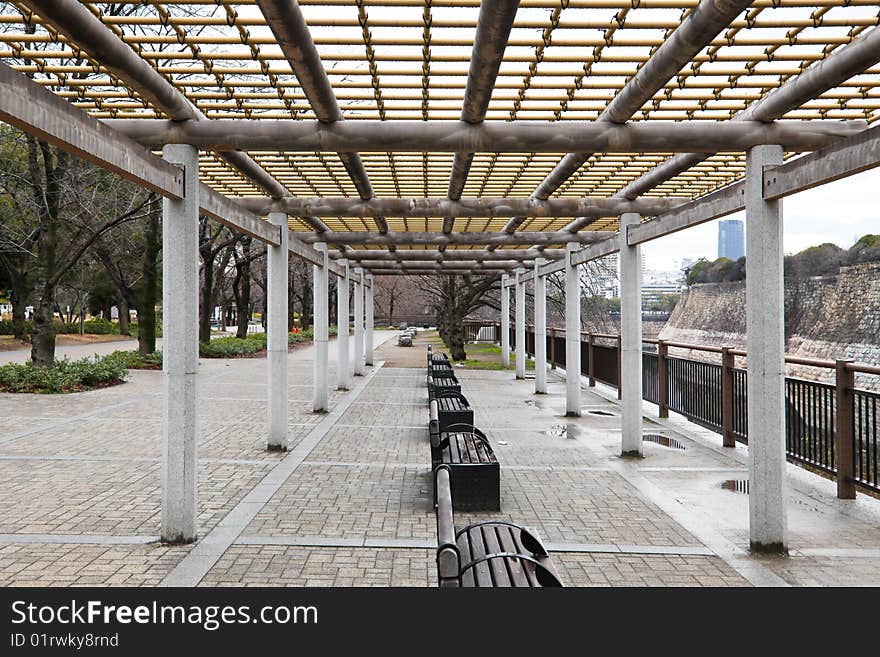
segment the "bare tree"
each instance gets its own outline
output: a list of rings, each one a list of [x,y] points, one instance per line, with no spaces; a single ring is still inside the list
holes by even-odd
[[[438,328],[440,336],[449,350],[453,360],[466,360],[464,328],[464,318],[487,304],[490,291],[497,289],[500,284],[500,276],[491,276],[473,277],[469,275],[439,275],[421,277],[421,289],[435,309]]]

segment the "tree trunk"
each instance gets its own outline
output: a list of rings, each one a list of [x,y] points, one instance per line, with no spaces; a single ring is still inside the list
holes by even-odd
[[[10,300],[12,307],[12,317],[13,333],[14,339],[24,341],[28,338],[25,325],[25,308],[27,304],[27,294],[26,287],[19,282],[14,280],[11,291]]]
[[[210,341],[211,337],[211,321],[213,313],[213,289],[214,269],[213,258],[209,255],[203,259],[203,279],[200,314],[199,321],[199,341],[206,343]]]
[[[34,322],[31,339],[32,345],[31,358],[36,367],[50,367],[54,361],[56,338],[53,312],[57,282],[55,278],[57,261],[59,208],[62,182],[70,157],[62,151],[54,153],[51,146],[28,136],[28,163],[34,197],[39,209],[40,234],[36,246]],[[38,149],[43,161],[42,174],[39,167]],[[45,173],[45,188],[41,185]]]
[[[128,301],[123,297],[121,297],[117,306],[119,314],[119,328],[121,336],[130,336],[129,330],[130,312]]]
[[[33,327],[31,339],[32,346],[31,357],[34,365],[40,367],[50,367],[54,361],[56,337],[53,308],[54,287],[47,284],[40,286],[37,290],[36,299],[34,308]]]
[[[393,328],[394,324],[393,319],[394,309],[395,295],[391,294],[389,297],[389,309],[388,324]]]
[[[467,357],[464,345],[465,344],[464,335],[463,317],[455,311],[450,318],[448,330],[448,340],[447,345],[450,350],[452,360],[458,361],[465,360]]]
[[[236,263],[236,278],[233,284],[233,293],[235,298],[237,317],[237,326],[236,337],[242,339],[247,336],[250,316],[251,294],[251,254],[252,238],[248,237],[242,239],[242,260]]]
[[[158,298],[158,258],[161,246],[159,234],[160,225],[161,207],[157,200],[153,200],[154,205],[148,217],[145,238],[144,256],[142,262],[143,285],[142,296],[137,306],[138,326],[138,350],[140,355],[145,356],[156,351],[156,306]]]

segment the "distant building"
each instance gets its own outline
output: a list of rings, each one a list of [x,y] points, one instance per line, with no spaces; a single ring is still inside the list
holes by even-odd
[[[737,260],[745,255],[744,225],[742,220],[720,220],[718,230],[718,258],[724,257],[733,260]]]

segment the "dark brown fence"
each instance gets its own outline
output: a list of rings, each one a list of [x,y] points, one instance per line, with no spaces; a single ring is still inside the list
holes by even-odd
[[[786,452],[789,460],[837,477],[839,497],[853,497],[857,487],[880,493],[880,464],[878,460],[880,393],[855,388],[855,373],[880,375],[880,368],[847,360],[836,361],[786,357],[788,364],[835,371],[834,384],[793,377],[785,377]],[[722,435],[725,447],[748,442],[747,393],[747,371],[735,363],[747,355],[740,350],[645,339],[646,350],[643,354],[642,392],[644,399],[659,405],[660,417],[666,417],[670,409],[698,424]],[[583,333],[581,337],[581,370],[591,386],[598,380],[620,390],[620,343],[617,335]],[[547,358],[551,367],[565,367],[565,331],[560,329],[547,329]],[[486,334],[489,326],[495,326],[493,335],[500,337],[500,324],[489,322],[466,322],[466,335]],[[669,348],[700,353],[720,362],[669,355]],[[526,332],[526,352],[533,357],[535,336],[531,326]],[[511,350],[515,348],[515,332],[511,324],[510,337]]]

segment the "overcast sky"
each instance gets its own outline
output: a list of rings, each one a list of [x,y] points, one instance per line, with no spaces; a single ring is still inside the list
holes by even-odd
[[[880,167],[875,169],[788,197],[784,201],[784,245],[786,253],[795,253],[808,247],[826,242],[832,242],[844,248],[851,246],[855,240],[867,233],[880,233]],[[717,258],[718,219],[647,243],[643,248],[647,270],[677,270],[682,258]],[[725,218],[745,219],[744,211]]]

